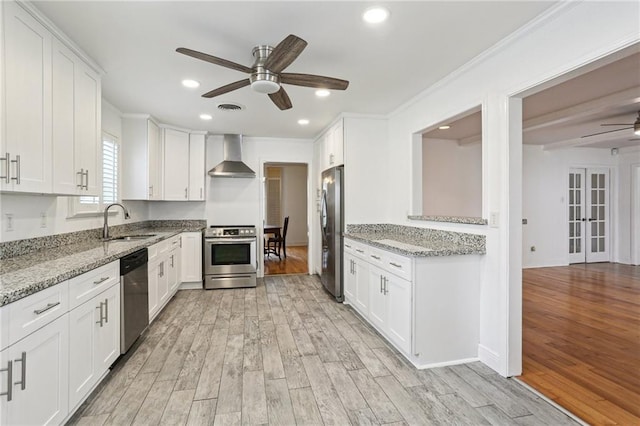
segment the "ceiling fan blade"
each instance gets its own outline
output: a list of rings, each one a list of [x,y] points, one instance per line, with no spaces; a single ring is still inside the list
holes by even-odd
[[[608,123],[606,124],[599,124],[602,126],[631,126],[635,123],[622,123],[614,124]]]
[[[218,65],[228,68],[247,73],[253,73],[252,69],[243,65],[230,61],[207,54],[186,48],[181,47],[176,49],[177,52],[198,59]]]
[[[250,79],[244,79],[243,80],[237,81],[215,89],[208,92],[201,96],[207,98],[212,98],[232,91],[250,85]]]
[[[634,127],[628,127],[626,128],[625,128],[613,130],[601,132],[596,133],[582,136],[580,137],[583,138],[604,134],[621,131],[631,129]]]
[[[291,34],[284,39],[276,46],[268,57],[265,63],[265,68],[274,73],[279,73],[292,63],[297,58],[307,45],[306,41],[296,36]]]
[[[309,74],[287,73],[280,74],[281,83],[290,84],[300,86],[338,90],[346,90],[349,84],[349,81],[335,78]]]
[[[268,95],[275,105],[281,110],[286,110],[292,108],[292,104],[290,98],[282,86],[279,91]]]

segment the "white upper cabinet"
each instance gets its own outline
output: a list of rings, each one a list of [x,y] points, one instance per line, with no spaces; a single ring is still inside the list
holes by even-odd
[[[52,112],[53,122],[52,126],[53,160],[53,192],[59,194],[99,196],[101,186],[100,125],[100,109],[101,87],[99,76],[84,64],[85,63],[59,41],[54,38],[52,58]]]
[[[122,121],[122,199],[143,200],[161,200],[163,196],[162,191],[162,146],[161,133],[158,125],[151,120],[149,116],[125,116]]]
[[[51,140],[51,68],[52,34],[27,12],[14,2],[2,2],[3,12],[3,41],[2,64],[4,76],[3,87],[4,106],[2,117],[2,134],[0,140],[0,189],[6,191],[49,193],[52,191],[51,160],[52,147]]]
[[[341,119],[328,129],[326,131],[317,141],[320,145],[320,155],[321,157],[319,162],[321,171],[344,164],[344,131],[343,120]]]
[[[205,180],[206,176],[205,163],[205,134],[198,134],[192,133],[189,137],[189,200],[194,201],[205,201]]]
[[[164,168],[163,172],[164,200],[183,201],[189,199],[189,133],[164,127]]]
[[[74,195],[99,195],[101,185],[100,136],[101,121],[100,117],[101,87],[100,77],[93,68],[77,56],[36,19],[33,14],[15,2],[6,1],[1,4],[3,9],[2,64],[4,75],[1,100],[4,104],[2,116],[2,133],[0,137],[0,190],[4,191],[69,194]]]

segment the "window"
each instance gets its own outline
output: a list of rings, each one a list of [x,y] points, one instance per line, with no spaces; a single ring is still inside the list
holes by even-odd
[[[119,182],[118,177],[119,151],[119,146],[117,138],[107,133],[103,133],[102,144],[102,197],[90,196],[70,197],[70,216],[100,213],[106,205],[117,202],[119,198],[118,187]]]

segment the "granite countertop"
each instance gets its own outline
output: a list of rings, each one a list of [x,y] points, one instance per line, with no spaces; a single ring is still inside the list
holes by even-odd
[[[149,246],[183,232],[201,231],[202,227],[156,227],[140,228],[127,234],[156,234],[148,239],[128,241],[103,241],[99,239],[94,239],[62,246],[49,250],[36,251],[23,255],[0,260],[0,307],[52,286],[66,280],[109,263],[135,251]]]
[[[402,255],[412,257],[422,257],[445,256],[476,254],[486,254],[485,240],[483,236],[425,229],[393,225],[363,225],[361,229],[345,232],[345,237],[379,248]]]

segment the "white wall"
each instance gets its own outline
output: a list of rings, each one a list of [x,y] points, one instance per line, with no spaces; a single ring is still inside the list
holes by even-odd
[[[529,222],[523,226],[523,268],[569,265],[567,212],[568,176],[570,167],[605,167],[610,169],[610,212],[613,224],[618,223],[616,212],[620,211],[617,199],[628,205],[630,190],[619,193],[616,189],[618,156],[612,156],[609,149],[579,148],[545,151],[539,146],[524,145],[523,150],[523,217]],[[610,240],[612,247],[617,246],[615,233]],[[623,226],[629,232],[628,219]],[[612,250],[612,260],[616,260],[615,254],[616,250]],[[537,248],[533,253],[530,249],[531,245]]]
[[[454,140],[423,138],[422,153],[422,215],[429,216],[449,216],[482,217],[482,145],[478,143],[470,145],[461,146]]]
[[[522,217],[521,102],[510,101],[511,97],[640,41],[640,5],[636,2],[567,2],[559,5],[515,34],[398,109],[389,119],[388,156],[376,160],[392,169],[386,191],[380,196],[386,199],[386,216],[390,222],[418,225],[406,219],[407,212],[414,210],[411,203],[413,193],[412,156],[413,135],[450,117],[481,104],[483,112],[483,217],[493,212],[498,222],[495,227],[479,227],[428,223],[432,227],[485,234],[487,238],[487,250],[481,274],[481,300],[479,358],[504,376],[521,373],[521,273],[522,263],[520,230]],[[373,203],[367,203],[361,209],[373,209]]]
[[[6,233],[4,225],[0,231],[0,241],[2,242],[77,231],[103,227],[103,216],[77,217],[68,217],[69,211],[69,197],[59,197],[48,195],[1,193],[0,198],[0,213],[4,219],[5,214],[13,214],[14,222],[14,230]],[[102,130],[121,140],[121,114],[115,107],[102,100]],[[145,203],[141,202],[127,202],[126,205],[132,216],[130,222],[146,220],[147,210]],[[110,216],[109,221],[110,226],[125,223],[122,212],[118,211],[117,216]],[[42,213],[46,218],[46,226],[42,226]]]
[[[308,176],[308,169],[310,168],[305,165],[283,165],[282,168],[283,173],[282,178],[282,213],[283,217],[280,223],[284,223],[284,216],[290,216],[287,237],[287,245],[308,245],[308,204],[307,200]]]
[[[616,224],[615,222],[614,236],[616,240],[614,261],[621,263],[640,265],[640,147],[620,149],[617,159],[617,173],[615,177],[617,184],[617,194],[618,198]]]

